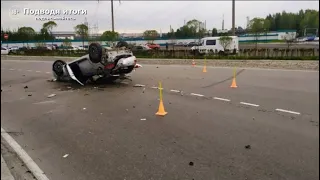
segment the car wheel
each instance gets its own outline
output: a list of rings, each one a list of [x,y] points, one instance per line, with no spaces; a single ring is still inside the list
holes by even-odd
[[[54,73],[58,76],[63,76],[63,66],[67,63],[61,60],[56,60],[53,64],[53,65],[52,69]]]
[[[94,63],[98,63],[101,62],[102,58],[102,50],[103,50],[101,45],[97,43],[93,43],[89,45],[89,55],[90,61]]]

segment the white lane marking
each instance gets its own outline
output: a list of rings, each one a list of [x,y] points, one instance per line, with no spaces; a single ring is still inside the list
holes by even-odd
[[[205,95],[200,94],[192,93],[190,95],[202,97]]]
[[[179,92],[181,91],[177,90],[172,89],[172,90],[169,91],[174,92],[180,93]]]
[[[165,88],[154,87],[150,87],[153,89],[159,89],[163,90]]]
[[[18,71],[21,71],[23,69],[18,69]]]
[[[250,106],[259,107],[259,105],[250,103],[242,102],[239,103],[241,104]]]
[[[50,72],[46,72],[46,74],[50,74]]]
[[[37,73],[41,73],[41,71],[36,71]]]
[[[55,103],[55,101],[51,100],[53,101],[45,101],[34,103],[32,104],[42,104]]]
[[[1,135],[6,141],[13,149],[24,163],[27,167],[38,180],[49,180],[47,176],[44,173],[38,166],[31,158],[22,148],[2,127],[1,126]]]
[[[221,98],[217,97],[214,97],[215,100],[227,101],[227,102],[231,101],[228,99]]]
[[[12,69],[8,69],[11,70],[16,70],[14,69],[10,68]]]
[[[33,70],[28,70],[26,71],[31,72]]]
[[[293,114],[300,115],[300,113],[298,112],[288,110],[280,109],[276,109],[276,111],[284,112]]]

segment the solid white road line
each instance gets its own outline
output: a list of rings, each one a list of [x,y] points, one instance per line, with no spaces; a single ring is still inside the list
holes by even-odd
[[[227,102],[231,101],[228,99],[221,98],[217,97],[214,97],[215,100],[227,101]]]
[[[250,106],[259,107],[259,105],[250,103],[242,102],[239,103],[241,104]]]
[[[22,148],[2,127],[1,126],[1,135],[13,149],[24,163],[27,167],[38,180],[49,180],[45,174],[31,158]]]
[[[202,97],[205,95],[200,94],[192,93],[190,95]]]
[[[293,114],[300,115],[300,114],[301,113],[292,111],[281,109],[276,109],[276,111],[284,112]]]
[[[169,91],[174,92],[180,93],[179,92],[181,91],[177,90],[173,90],[173,89]]]

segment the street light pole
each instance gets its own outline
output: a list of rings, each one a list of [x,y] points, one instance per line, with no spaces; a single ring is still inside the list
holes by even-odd
[[[111,9],[112,23],[112,32],[114,32],[114,15],[113,4],[113,0],[111,0]]]
[[[235,36],[235,0],[232,0],[232,35]]]

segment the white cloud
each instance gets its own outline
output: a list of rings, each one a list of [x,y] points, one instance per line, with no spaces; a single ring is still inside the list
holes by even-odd
[[[122,1],[120,5],[118,1],[114,1],[115,23],[115,30],[121,32],[141,32],[147,29],[152,29],[161,30],[165,32],[169,31],[170,24],[175,30],[184,24],[185,20],[197,19],[206,22],[208,30],[214,27],[220,29],[223,13],[225,20],[225,28],[231,28],[231,20],[232,1]],[[29,16],[23,15],[23,8],[38,9],[58,9],[63,10],[70,9],[74,10],[81,9],[87,10],[87,16],[79,15],[71,16],[77,19],[74,21],[56,21],[58,25],[56,31],[73,31],[73,27],[78,24],[83,23],[86,17],[90,25],[98,24],[99,31],[111,30],[111,14],[110,1],[19,1],[1,1],[1,24],[2,28],[17,28],[23,26],[30,26],[37,30],[39,30],[44,22],[35,20],[35,16]],[[314,9],[319,10],[319,1],[236,1],[236,26],[246,26],[246,16],[252,17],[264,17],[270,13],[282,12],[284,10],[288,12],[297,12],[301,9]],[[15,16],[9,15],[10,9],[15,8],[21,9],[19,15]]]

